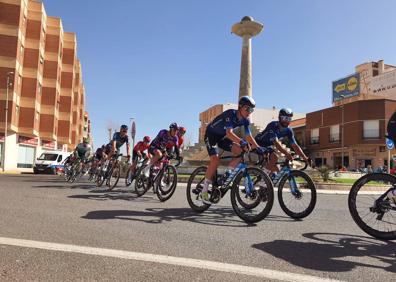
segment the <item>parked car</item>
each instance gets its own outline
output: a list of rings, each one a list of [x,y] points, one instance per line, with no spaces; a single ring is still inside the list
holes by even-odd
[[[58,168],[63,166],[63,161],[68,157],[70,153],[59,151],[46,151],[41,154],[39,158],[38,157],[33,168],[34,173],[36,174],[41,173],[45,173],[56,174]]]

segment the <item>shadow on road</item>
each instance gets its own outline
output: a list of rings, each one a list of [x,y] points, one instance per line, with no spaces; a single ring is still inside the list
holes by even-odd
[[[153,224],[159,224],[164,222],[168,222],[176,220],[182,221],[186,221],[203,224],[218,226],[241,227],[252,227],[257,225],[255,224],[248,224],[244,222],[236,216],[232,208],[227,208],[223,208],[209,209],[203,213],[198,214],[189,208],[149,208],[144,211],[122,210],[103,210],[91,211],[81,218],[97,220],[116,219],[138,221]],[[273,220],[284,219],[284,217],[272,216],[268,216],[268,220]]]
[[[33,185],[32,188],[48,188],[63,189],[67,188],[72,189],[91,189],[95,188],[95,186],[91,184],[85,184],[67,185],[57,185],[53,184],[55,185]]]
[[[93,190],[89,192],[93,194],[77,195],[72,195],[68,196],[68,198],[77,199],[84,199],[101,201],[110,200],[121,200],[139,202],[153,202],[158,203],[158,200],[155,200],[151,197],[147,196],[137,197],[139,196],[132,194],[133,193],[129,190],[114,190],[110,192],[106,192],[109,190]]]
[[[368,267],[396,273],[396,243],[382,241],[367,237],[344,234],[328,233],[304,233],[304,237],[313,240],[310,242],[303,242],[284,240],[277,240],[270,242],[252,245],[252,247],[270,254],[278,258],[300,267],[321,271],[338,272],[344,272],[349,271],[358,266]],[[364,257],[366,262],[361,262]]]

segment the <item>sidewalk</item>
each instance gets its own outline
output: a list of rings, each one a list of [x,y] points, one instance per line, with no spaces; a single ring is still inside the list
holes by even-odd
[[[4,173],[0,168],[0,175],[3,174],[7,175],[7,174],[11,175],[18,174],[33,174],[33,169],[14,169],[6,170]]]

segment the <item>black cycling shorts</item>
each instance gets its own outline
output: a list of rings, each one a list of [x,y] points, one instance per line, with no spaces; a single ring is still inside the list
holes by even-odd
[[[204,140],[209,156],[218,155],[219,153],[218,148],[220,148],[226,151],[231,152],[233,144],[233,141],[229,139],[224,136],[220,136],[212,134],[206,131]]]

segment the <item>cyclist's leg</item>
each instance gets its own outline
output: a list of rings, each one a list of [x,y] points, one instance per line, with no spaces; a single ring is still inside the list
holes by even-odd
[[[150,170],[151,166],[157,162],[162,156],[162,153],[160,149],[154,147],[150,147],[149,151],[152,156],[153,154],[153,156],[150,160],[149,165],[144,168],[143,173],[147,178],[149,175]]]
[[[226,138],[225,139],[221,139],[218,143],[219,148],[223,149],[224,151],[231,152],[235,156],[239,155],[242,151],[239,145],[233,143],[230,139]],[[231,170],[236,167],[241,160],[241,158],[236,158],[231,160],[228,166],[228,170]]]
[[[279,169],[277,165],[276,164],[278,160],[278,157],[275,152],[272,152],[270,155],[269,160],[266,166],[266,169],[270,170],[272,172],[279,172]]]
[[[133,153],[132,164],[130,168],[131,174],[131,175],[134,174],[138,160],[139,158],[136,152]]]
[[[205,142],[209,157],[210,157],[210,162],[208,166],[205,174],[205,178],[202,191],[201,192],[201,197],[204,203],[210,203],[209,200],[209,195],[208,193],[209,187],[212,183],[214,176],[219,165],[220,160],[218,154],[218,140],[213,136],[206,134],[205,137]]]

